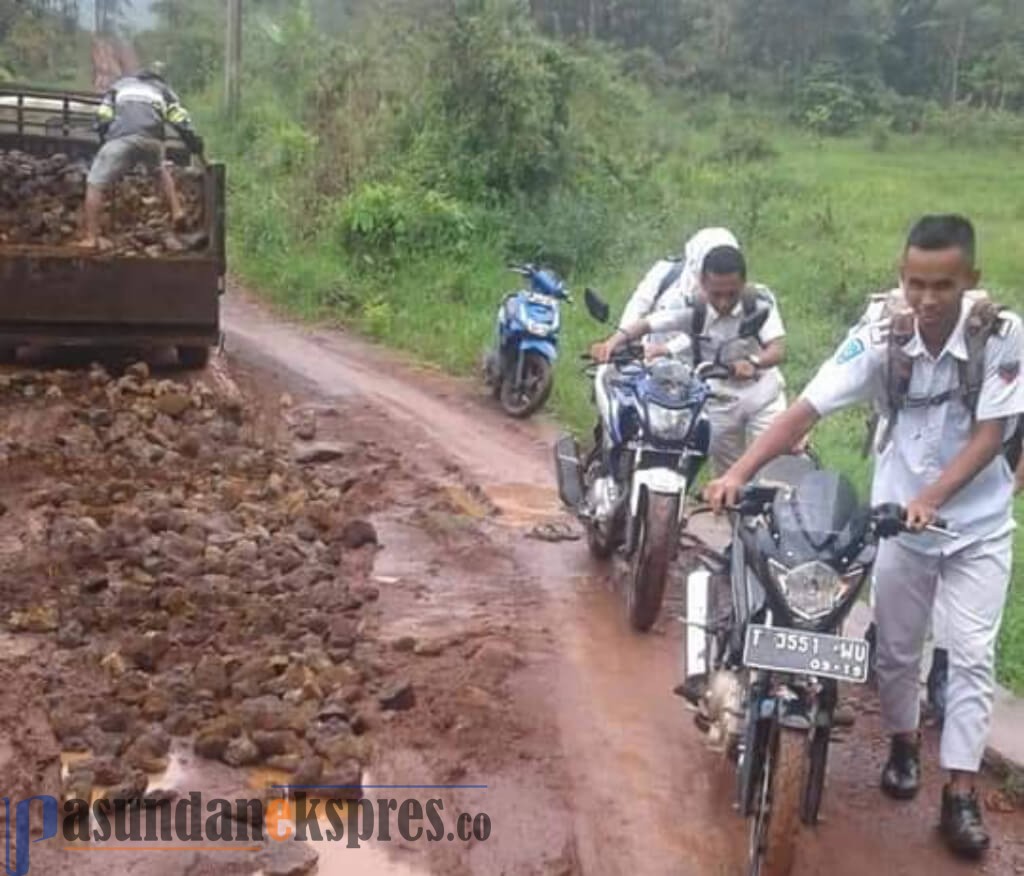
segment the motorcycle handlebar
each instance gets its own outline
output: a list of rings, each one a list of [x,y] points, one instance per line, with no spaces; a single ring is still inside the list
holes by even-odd
[[[894,503],[886,503],[872,509],[872,521],[879,536],[883,538],[893,537],[900,534],[915,532],[907,527],[906,522],[907,511],[905,507]],[[960,534],[949,527],[949,521],[942,517],[936,517],[928,526],[924,527],[924,531],[953,539],[958,538]]]
[[[887,503],[872,508],[870,514],[871,522],[874,530],[879,537],[886,538],[913,532],[906,525],[906,507],[893,503]],[[779,487],[750,484],[744,487],[739,496],[737,503],[726,507],[727,511],[745,516],[752,516],[762,513],[774,499]],[[950,528],[948,519],[936,517],[931,524],[925,527],[924,531],[951,539],[956,539],[961,535]]]
[[[645,355],[645,351],[642,344],[633,343],[620,348],[613,353],[608,363],[603,363],[599,362],[588,352],[580,354],[580,360],[596,365],[607,364],[633,364],[643,359]]]
[[[727,366],[722,365],[718,363],[708,362],[697,366],[695,373],[698,378],[705,380],[716,378],[727,379],[731,377],[731,373]]]

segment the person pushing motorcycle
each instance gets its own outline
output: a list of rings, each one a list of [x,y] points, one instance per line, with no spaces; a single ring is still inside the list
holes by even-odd
[[[706,498],[718,512],[735,503],[742,488],[767,462],[783,454],[823,417],[857,403],[872,403],[886,411],[876,430],[872,504],[891,502],[905,506],[908,529],[920,534],[942,514],[958,536],[953,542],[926,533],[889,540],[880,545],[876,562],[877,675],[884,723],[891,736],[889,756],[882,771],[881,789],[894,799],[913,799],[920,787],[919,678],[922,650],[937,588],[943,588],[949,648],[949,676],[939,761],[949,776],[942,793],[940,831],[951,851],[964,857],[980,857],[989,847],[975,785],[992,719],[995,646],[1010,580],[1015,474],[1005,456],[1024,408],[1024,385],[1019,374],[1024,344],[1020,318],[1001,310],[993,318],[980,318],[965,295],[978,284],[973,225],[962,216],[942,215],[921,218],[911,230],[902,255],[901,286],[911,313],[903,326],[870,324],[858,329],[822,367],[796,403],[783,413],[729,470],[705,489]],[[985,358],[975,385],[968,364],[979,333]],[[902,377],[893,371],[895,358],[908,363]]]

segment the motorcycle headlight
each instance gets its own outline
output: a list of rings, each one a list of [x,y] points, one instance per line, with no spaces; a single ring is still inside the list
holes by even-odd
[[[805,620],[812,621],[826,616],[838,606],[845,596],[862,581],[865,571],[861,568],[854,569],[842,575],[826,564],[816,561],[799,565],[790,569],[773,560],[769,560],[769,569],[776,583],[782,592],[790,609],[798,616]]]
[[[693,414],[692,408],[682,408],[676,409],[650,404],[648,408],[648,422],[653,437],[663,440],[680,440],[684,438],[690,427]]]

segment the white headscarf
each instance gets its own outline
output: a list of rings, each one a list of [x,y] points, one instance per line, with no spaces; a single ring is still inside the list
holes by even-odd
[[[692,236],[685,246],[685,258],[683,274],[681,280],[685,294],[694,293],[699,289],[704,260],[713,249],[723,246],[730,246],[740,250],[739,242],[731,231],[723,227],[710,227],[702,229]]]

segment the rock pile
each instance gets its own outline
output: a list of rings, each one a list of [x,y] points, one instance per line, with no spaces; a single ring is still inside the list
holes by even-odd
[[[58,247],[71,244],[79,235],[88,166],[61,154],[40,158],[16,151],[0,151],[0,245],[42,245]],[[125,176],[114,189],[110,201],[109,227],[106,234],[118,254],[156,257],[173,253],[204,243],[200,234],[204,221],[203,187],[200,171],[176,167],[173,172],[186,215],[185,231],[181,237],[173,233],[169,214],[157,177],[140,169]]]
[[[362,636],[362,609],[378,592],[364,579],[377,534],[345,497],[362,476],[359,445],[351,446],[342,465],[301,465],[279,447],[261,447],[250,434],[236,395],[225,398],[204,384],[153,379],[143,363],[115,378],[96,365],[89,373],[52,372],[0,376],[0,407],[16,420],[31,412],[33,425],[9,429],[0,444],[0,478],[27,478],[32,485],[22,521],[23,544],[0,546],[0,629],[54,637],[58,647],[46,694],[51,722],[64,750],[90,753],[68,774],[65,793],[72,796],[93,785],[113,788],[112,796],[142,796],[148,777],[165,768],[174,737],[186,738],[197,754],[238,767],[262,765],[289,772],[295,784],[357,785],[367,756],[368,721],[377,710],[413,708],[413,693],[383,676]]]

